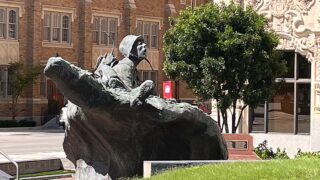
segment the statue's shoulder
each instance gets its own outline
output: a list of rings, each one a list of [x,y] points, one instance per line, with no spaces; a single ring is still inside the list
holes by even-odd
[[[128,58],[124,58],[118,62],[118,64],[113,67],[114,69],[123,68],[130,68],[130,69],[134,68],[134,63]]]

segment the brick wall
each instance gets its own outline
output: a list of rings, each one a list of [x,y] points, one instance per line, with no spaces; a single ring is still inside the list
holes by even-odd
[[[119,17],[117,44],[118,46],[123,37],[128,34],[137,34],[137,29],[136,24],[137,18],[148,20],[156,20],[160,22],[158,54],[158,84],[158,92],[162,95],[162,81],[168,80],[163,71],[164,54],[162,50],[163,42],[162,38],[165,32],[169,27],[168,18],[177,16],[179,11],[189,5],[191,1],[187,0],[185,4],[181,4],[179,0],[156,0],[152,1],[148,0],[110,0],[107,2],[104,0],[54,0],[12,0],[23,5],[23,12],[19,20],[19,61],[29,64],[40,64],[45,65],[48,58],[54,56],[58,53],[62,57],[79,66],[89,70],[93,68],[93,56],[92,31],[92,16],[96,14],[110,14]],[[62,44],[43,42],[43,25],[44,21],[43,16],[43,11],[59,11],[72,13],[71,30],[71,44]],[[31,87],[23,94],[22,99],[28,99],[28,101],[21,101],[19,105],[23,109],[28,109],[18,114],[21,116],[41,116],[46,108],[48,99],[40,94],[40,79]],[[3,101],[0,105],[0,116],[7,116],[7,107]],[[111,49],[111,46],[101,46],[102,49]],[[122,59],[121,54],[117,53],[117,58]],[[205,2],[198,0],[197,4]]]

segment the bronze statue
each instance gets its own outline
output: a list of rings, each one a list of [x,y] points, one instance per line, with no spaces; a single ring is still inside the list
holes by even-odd
[[[149,80],[138,84],[136,67],[146,56],[146,46],[141,36],[129,35],[122,40],[119,50],[125,57],[119,61],[114,58],[112,54],[99,57],[97,65],[94,72],[90,72],[73,65],[59,57],[50,58],[44,71],[45,75],[53,80],[60,90],[69,101],[62,114],[66,124],[66,135],[63,145],[67,156],[77,167],[77,177],[90,177],[96,179],[102,179],[106,176],[113,178],[134,176],[142,174],[142,165],[144,160],[211,160],[228,159],[226,144],[216,122],[196,107],[186,103],[177,103],[174,99],[166,100],[154,95],[154,83]]]

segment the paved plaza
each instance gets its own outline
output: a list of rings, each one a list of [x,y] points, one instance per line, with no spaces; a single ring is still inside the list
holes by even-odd
[[[61,129],[57,129],[53,130],[16,130],[5,132],[0,131],[0,150],[10,156],[13,160],[18,161],[35,160],[48,159],[61,158],[65,158],[65,154],[63,150],[62,144],[64,137],[64,131]],[[0,158],[0,162],[8,162],[1,154]]]

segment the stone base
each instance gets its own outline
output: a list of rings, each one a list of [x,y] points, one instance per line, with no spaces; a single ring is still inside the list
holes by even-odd
[[[105,176],[96,172],[94,168],[91,166],[87,165],[85,161],[81,159],[79,160],[77,160],[76,175],[76,179],[79,180],[86,180],[90,179],[99,180],[112,180],[110,176],[107,173]]]

